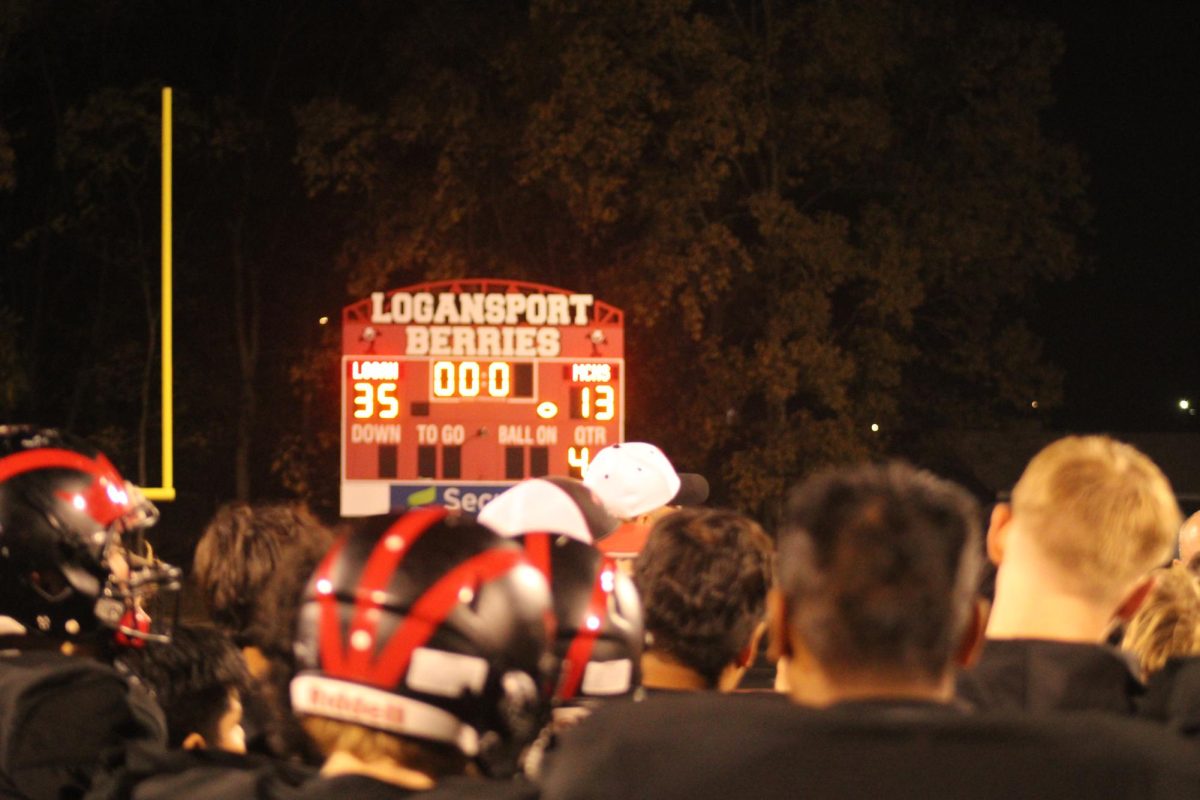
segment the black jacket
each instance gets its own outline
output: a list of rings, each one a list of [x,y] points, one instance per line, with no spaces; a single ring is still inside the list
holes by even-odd
[[[347,775],[328,778],[319,776],[315,769],[258,755],[242,755],[210,750],[167,750],[154,746],[139,745],[128,748],[111,770],[97,775],[85,800],[291,800],[384,800],[412,797],[416,800],[535,800],[536,789],[524,781],[491,781],[463,777],[446,779],[430,790],[422,791],[409,790],[365,776]]]
[[[1101,798],[1175,798],[1200,796],[1200,774],[1193,746],[1155,725],[1105,714],[1051,716],[968,714],[949,706],[920,703],[850,703],[823,710],[808,709],[764,698],[697,694],[606,706],[563,736],[561,747],[547,766],[543,786],[544,800],[621,800],[634,797],[661,800],[755,800],[790,797],[819,800],[850,798],[1005,800],[1026,797],[1097,800]]]
[[[1139,700],[1138,710],[1141,716],[1166,725],[1172,731],[1191,737],[1200,737],[1200,657],[1172,658],[1158,671],[1149,677],[1144,695]]]
[[[1015,710],[1033,712],[1066,711],[1102,711],[1130,716],[1135,713],[1137,701],[1143,688],[1125,657],[1116,649],[1102,645],[1030,639],[988,639],[977,666],[959,676],[957,691],[959,698],[980,710]]]
[[[196,800],[211,798],[227,800],[287,800],[294,797],[300,786],[317,775],[316,770],[263,756],[234,754],[218,750],[168,750],[158,745],[136,744],[117,755],[95,776],[86,800]]]
[[[64,800],[80,797],[90,784],[91,778],[108,754],[120,751],[132,742],[161,742],[166,738],[160,711],[115,670],[92,659],[66,656],[50,649],[29,651],[3,651],[0,655],[0,797],[49,798]]]
[[[412,800],[537,800],[537,791],[533,786],[522,781],[493,781],[463,777],[445,779],[429,790],[409,790],[361,775],[345,775],[329,778],[321,778],[307,784],[295,800],[395,800],[408,797]]]

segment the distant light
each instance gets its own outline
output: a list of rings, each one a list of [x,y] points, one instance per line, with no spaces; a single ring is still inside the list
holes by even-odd
[[[321,316],[318,321],[320,325],[324,326],[328,324],[329,320],[328,316]]]
[[[1189,400],[1185,399],[1181,399],[1178,403],[1179,409],[1186,411],[1190,409],[1191,405]]]
[[[1031,403],[1031,408],[1036,409],[1040,406],[1037,400],[1033,400]]]
[[[877,432],[880,430],[880,426],[876,423],[873,423],[870,427],[872,432]]]

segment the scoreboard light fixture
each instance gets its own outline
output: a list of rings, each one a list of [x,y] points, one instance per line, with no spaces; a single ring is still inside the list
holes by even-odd
[[[342,363],[341,513],[346,516],[386,513],[431,501],[473,512],[513,482],[543,475],[582,475],[593,454],[606,445],[622,441],[624,432],[624,313],[588,294],[520,281],[465,279],[425,283],[373,294],[343,309]]]

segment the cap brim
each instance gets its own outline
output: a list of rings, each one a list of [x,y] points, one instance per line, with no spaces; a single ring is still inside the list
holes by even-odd
[[[708,481],[702,475],[695,473],[677,473],[680,480],[680,489],[668,504],[676,506],[693,506],[700,505],[707,501],[710,489]]]

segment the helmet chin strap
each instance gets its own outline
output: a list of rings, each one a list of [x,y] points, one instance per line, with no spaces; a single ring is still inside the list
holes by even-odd
[[[66,601],[76,590],[69,580],[63,580],[61,586],[54,586],[60,582],[54,579],[56,576],[36,572],[29,575],[28,584],[41,599],[50,604],[56,604]]]

